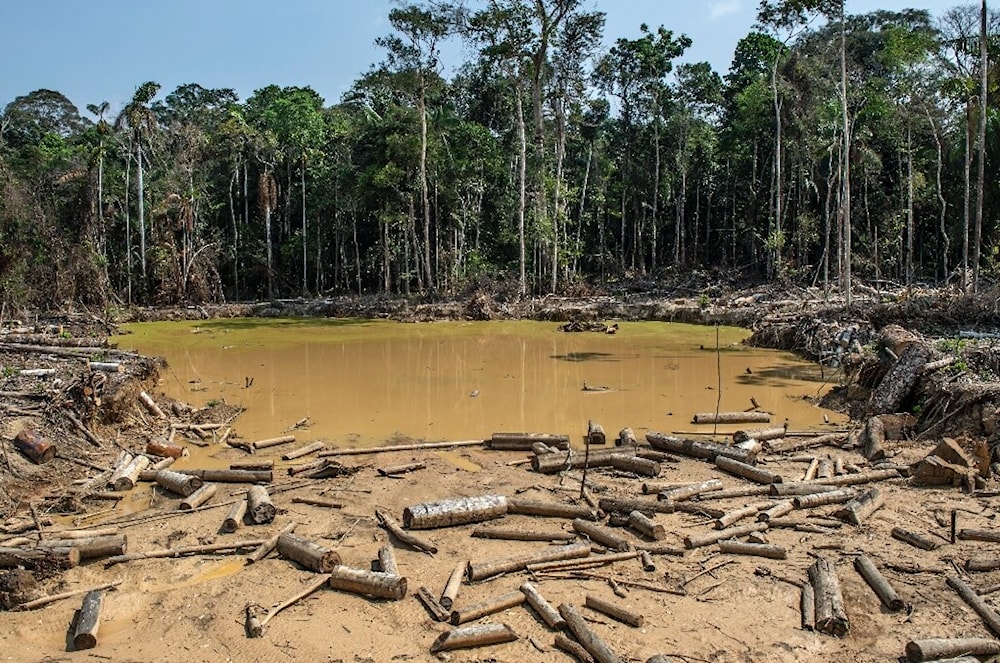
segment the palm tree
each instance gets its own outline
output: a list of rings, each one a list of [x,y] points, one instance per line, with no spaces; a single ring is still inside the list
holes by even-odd
[[[143,145],[157,129],[157,120],[148,103],[155,97],[160,88],[159,83],[148,81],[139,86],[130,102],[126,105],[115,121],[115,128],[128,132],[131,145],[134,149],[137,168],[137,181],[138,215],[140,235],[140,254],[142,277],[146,279],[146,245],[144,179],[144,160]]]

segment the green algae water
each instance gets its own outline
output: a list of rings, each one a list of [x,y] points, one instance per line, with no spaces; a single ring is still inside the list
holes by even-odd
[[[620,323],[617,334],[560,332],[556,323],[519,321],[407,323],[335,319],[252,319],[130,324],[123,327],[128,333],[113,340],[121,347],[168,360],[159,387],[170,396],[198,407],[221,401],[246,408],[234,425],[244,439],[273,438],[308,416],[308,427],[296,433],[300,440],[323,440],[336,445],[379,445],[388,441],[481,439],[500,431],[551,432],[583,439],[589,419],[602,425],[610,438],[627,425],[640,437],[647,431],[711,431],[713,427],[690,424],[695,412],[750,409],[752,399],[773,414],[772,423],[796,429],[823,429],[825,416],[834,424],[844,419],[809,402],[831,386],[823,381],[816,366],[787,353],[743,347],[746,330],[710,327],[660,322]]]

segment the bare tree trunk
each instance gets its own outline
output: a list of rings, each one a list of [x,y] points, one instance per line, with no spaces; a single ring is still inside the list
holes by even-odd
[[[843,281],[846,300],[845,305],[850,310],[852,306],[852,232],[851,209],[851,131],[847,92],[846,37],[846,18],[844,8],[844,0],[841,0],[840,46],[841,84],[841,96],[844,146],[843,155],[843,186],[842,213],[843,233],[842,238],[844,250]]]
[[[305,154],[303,151],[300,177],[301,191],[301,202],[302,208],[301,212],[302,224],[302,293],[304,297],[308,293],[307,270],[307,226],[306,203],[306,161]]]
[[[963,241],[962,274],[963,281],[962,286],[963,292],[968,292],[971,281],[969,277],[969,266],[971,215],[971,174],[972,152],[971,100],[967,100],[966,105],[965,139],[964,178],[964,186]]]
[[[575,246],[573,265],[573,272],[576,273],[579,269],[579,258],[581,251],[582,228],[584,223],[586,204],[586,199],[589,181],[593,152],[593,141],[589,146],[583,182],[581,189],[578,219],[576,231]]]
[[[516,103],[519,152],[519,192],[518,215],[519,251],[519,291],[522,296],[526,294],[525,249],[525,219],[526,197],[526,167],[527,147],[526,130],[524,118],[522,93],[519,81],[515,97]]]
[[[426,97],[425,80],[422,68],[419,72],[419,94],[417,102],[420,119],[421,142],[420,165],[421,196],[423,211],[423,259],[424,279],[430,288],[434,288],[434,280],[431,268],[430,241],[430,205],[428,188],[427,165],[427,151],[428,147],[427,130]]]
[[[939,213],[939,226],[942,244],[941,255],[943,282],[947,282],[949,275],[948,261],[950,250],[950,240],[947,229],[947,202],[943,193],[942,177],[943,165],[943,148],[941,138],[928,105],[924,103],[924,109],[934,137],[936,146],[936,194],[940,208]]]
[[[907,242],[906,247],[906,265],[905,282],[908,286],[912,284],[914,276],[914,237],[915,229],[914,210],[913,161],[912,128],[908,122],[907,129],[907,190],[906,223]]]
[[[979,102],[980,108],[978,132],[977,198],[975,230],[973,246],[973,293],[978,291],[979,283],[985,187],[985,161],[988,103],[988,83],[989,57],[987,43],[987,5],[986,0],[982,0],[980,16],[980,97]]]
[[[140,237],[140,248],[141,270],[144,283],[146,278],[146,244],[144,190],[144,171],[142,163],[143,158],[141,142],[137,142],[136,149],[136,155],[138,167],[137,172],[137,182],[138,214]]]

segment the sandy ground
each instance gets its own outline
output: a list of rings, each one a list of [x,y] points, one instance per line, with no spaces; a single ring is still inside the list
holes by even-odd
[[[722,555],[712,546],[686,552],[683,557],[656,556],[656,572],[644,572],[636,559],[593,570],[599,575],[687,590],[686,597],[633,588],[625,599],[617,598],[603,579],[533,579],[537,587],[554,606],[564,602],[582,606],[587,593],[621,603],[645,615],[645,626],[633,628],[581,607],[593,628],[624,661],[642,661],[661,652],[685,661],[885,661],[900,658],[907,639],[956,635],[989,636],[985,626],[944,582],[969,555],[998,549],[998,545],[967,541],[947,545],[948,530],[935,518],[959,509],[959,527],[991,528],[996,516],[990,497],[974,498],[954,489],[914,489],[899,480],[883,483],[888,502],[861,527],[844,526],[834,534],[807,534],[786,528],[767,531],[768,542],[788,548],[787,561]],[[259,564],[244,565],[242,556],[210,556],[135,561],[107,568],[99,561],[84,564],[44,587],[48,594],[119,579],[123,585],[108,594],[97,648],[71,652],[71,625],[81,600],[68,599],[31,612],[5,613],[0,631],[0,661],[427,661],[567,661],[568,655],[552,648],[554,634],[525,604],[480,621],[507,623],[520,638],[512,643],[432,655],[429,646],[449,626],[434,621],[414,595],[422,584],[438,595],[455,565],[468,560],[482,561],[547,548],[547,543],[499,541],[469,537],[474,524],[420,532],[440,547],[433,557],[394,543],[400,571],[408,580],[409,594],[399,602],[373,600],[325,588],[273,618],[261,639],[248,639],[243,628],[246,603],[270,606],[295,593],[313,574],[274,554]],[[280,513],[271,525],[245,526],[233,534],[218,534],[226,506],[123,528],[132,552],[240,538],[264,538],[293,520],[300,524],[296,532],[337,549],[345,565],[367,569],[388,536],[376,523],[373,510],[380,507],[401,520],[404,506],[453,497],[495,494],[570,503],[579,483],[508,464],[525,454],[471,448],[445,452],[397,452],[345,458],[345,464],[363,466],[354,476],[322,480],[274,496]],[[836,561],[852,628],[842,640],[801,629],[798,587],[817,554]],[[888,613],[852,567],[852,555],[860,550],[871,555],[913,610]],[[721,477],[727,488],[746,483],[695,459],[664,465],[659,482],[682,482]],[[456,608],[516,589],[529,575],[520,572],[461,588]],[[665,542],[680,546],[683,535],[711,531],[707,517],[674,513],[655,516],[669,533]],[[605,489],[597,496],[640,496],[642,480],[591,469],[591,479]],[[931,534],[942,546],[927,553],[890,537],[894,525]],[[509,515],[493,525],[572,529],[569,521]],[[424,460],[428,468],[397,478],[380,477],[375,467]],[[344,502],[341,510],[291,503],[292,496],[322,493]],[[154,500],[157,509],[173,510],[178,502],[140,483],[135,500]],[[794,481],[804,472],[805,463],[786,460],[765,465]],[[885,563],[918,565],[933,573],[902,573],[884,569]],[[705,505],[729,510],[760,498],[734,498]],[[976,588],[994,583],[995,572],[966,578]],[[240,486],[222,485],[215,501],[226,501]],[[794,514],[799,519],[832,511],[832,506]],[[903,457],[919,458],[929,447],[903,449]],[[239,459],[239,450],[216,448],[214,455]],[[854,452],[829,451],[855,463],[860,459]],[[292,482],[278,470],[276,485]]]

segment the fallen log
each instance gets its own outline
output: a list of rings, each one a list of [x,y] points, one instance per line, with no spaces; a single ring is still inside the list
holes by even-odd
[[[656,572],[656,566],[652,558],[651,553],[647,550],[640,550],[639,558],[641,566],[645,572]]]
[[[683,486],[659,493],[657,499],[663,501],[674,502],[686,500],[700,495],[704,493],[723,489],[723,483],[717,479],[711,479],[702,482]]]
[[[787,559],[787,553],[784,547],[775,545],[755,543],[747,543],[736,541],[720,540],[718,544],[721,553],[762,557],[781,560]]]
[[[290,532],[278,535],[277,550],[280,555],[296,562],[305,568],[318,573],[330,573],[341,561],[339,554],[321,545],[298,536]]]
[[[843,597],[835,568],[832,562],[823,558],[819,558],[809,567],[808,574],[815,596],[815,622],[817,631],[838,637],[843,637],[848,633],[850,624],[844,608]]]
[[[541,442],[537,442],[532,444],[531,451],[536,455],[544,455],[559,452],[556,448],[548,446]]]
[[[281,455],[283,460],[293,460],[325,449],[326,447],[325,443],[321,441],[317,441]]]
[[[841,447],[848,438],[848,433],[832,433],[816,437],[792,439],[788,438],[772,440],[764,442],[765,449],[770,453],[789,453],[822,446],[832,446]]]
[[[569,630],[573,635],[591,655],[597,663],[623,663],[622,659],[611,650],[591,629],[580,613],[573,606],[564,603],[559,606],[558,610],[565,620]]]
[[[531,458],[530,463],[533,471],[545,474],[551,474],[574,469],[605,467],[610,467],[614,461],[615,456],[627,454],[625,447],[596,451],[583,454],[575,452],[571,450],[561,453],[548,454]]]
[[[379,447],[372,447],[337,449],[326,450],[318,453],[318,457],[325,457],[349,455],[366,455],[387,452],[432,450],[485,445],[488,441],[480,440],[469,440],[465,441],[390,445]]]
[[[450,613],[441,606],[426,587],[422,586],[418,588],[417,597],[436,621],[441,622],[449,621]]]
[[[560,630],[565,627],[566,622],[556,609],[547,601],[531,583],[526,581],[520,586],[520,590],[524,595],[528,604],[549,627],[555,630]]]
[[[80,560],[98,559],[126,553],[128,547],[127,536],[123,534],[110,534],[112,535],[95,536],[83,538],[76,538],[54,539],[44,541],[44,548],[74,548],[78,550]]]
[[[956,535],[958,539],[1000,543],[1000,532],[992,530],[970,529],[960,529]]]
[[[136,455],[123,470],[120,476],[115,477],[112,489],[119,492],[130,490],[135,486],[141,472],[145,470],[151,463],[149,458],[144,455]]]
[[[753,423],[770,423],[771,415],[765,412],[750,411],[748,412],[720,412],[696,413],[692,419],[692,423],[697,424],[730,424]]]
[[[911,640],[905,645],[905,650],[908,660],[919,663],[968,655],[981,656],[988,656],[1000,654],[1000,641],[988,638],[927,638],[916,640]]]
[[[485,616],[497,613],[522,604],[527,600],[524,593],[520,591],[512,591],[467,607],[452,611],[450,618],[450,623],[456,626],[478,619]]]
[[[232,461],[229,469],[233,470],[248,471],[269,471],[273,470],[274,464],[274,459],[255,459],[251,459]]]
[[[392,546],[384,545],[379,548],[377,555],[378,567],[380,571],[389,575],[400,575]]]
[[[920,378],[924,367],[930,358],[930,348],[921,342],[909,346],[899,354],[896,361],[873,391],[870,409],[874,414],[885,414],[898,412],[903,401],[910,393]]]
[[[250,447],[255,450],[263,449],[290,443],[294,442],[297,438],[293,435],[287,435],[250,442]]]
[[[479,522],[502,517],[507,514],[508,506],[506,498],[500,495],[483,495],[485,496],[450,499],[432,503],[424,503],[406,507],[403,511],[403,526],[407,529],[432,529]]]
[[[532,530],[477,527],[471,533],[471,537],[504,540],[535,541],[569,541],[576,538],[575,533],[561,530]]]
[[[599,519],[599,512],[587,506],[513,498],[508,498],[507,503],[507,513],[514,514],[572,519],[579,518],[595,521]]]
[[[453,570],[448,579],[443,590],[440,598],[438,601],[439,605],[447,611],[451,610],[458,595],[461,587],[461,583],[464,576],[467,564],[465,563],[459,563]]]
[[[628,521],[629,526],[644,536],[654,540],[661,540],[666,537],[666,531],[664,526],[655,522],[640,511],[634,510],[629,514]]]
[[[179,469],[170,471],[183,475],[194,477],[206,482],[225,483],[258,483],[263,482],[268,483],[273,480],[273,472],[269,470],[243,470],[209,469]],[[142,472],[139,478],[143,480],[155,480],[155,473]]]
[[[231,533],[236,531],[243,523],[248,504],[246,499],[239,499],[231,507],[224,520],[220,530],[224,533]]]
[[[891,532],[891,536],[896,539],[922,549],[930,551],[939,547],[938,543],[930,538],[915,532],[898,527],[894,527]]]
[[[249,608],[248,611],[248,625],[247,629],[248,633],[251,637],[262,637],[264,626],[280,612],[315,592],[329,581],[329,576],[325,575],[319,575],[308,584],[297,592],[291,597],[283,601],[269,610],[263,618],[257,619],[251,619]]]
[[[455,629],[442,633],[432,644],[430,649],[431,653],[458,649],[471,648],[509,642],[517,640],[517,635],[505,624],[484,624]]]
[[[735,510],[728,512],[713,521],[714,528],[719,530],[724,529],[733,525],[737,522],[746,518],[753,516],[755,517],[758,512],[764,509],[770,508],[774,504],[771,502],[757,502]]]
[[[434,554],[438,552],[438,548],[433,543],[429,541],[402,529],[398,523],[387,514],[376,509],[376,517],[380,525],[399,541],[416,549],[430,554]]]
[[[862,455],[869,461],[875,461],[884,459],[886,455],[883,447],[885,440],[885,426],[879,416],[873,416],[868,419],[866,426],[864,440],[861,450]]]
[[[105,590],[114,588],[124,582],[122,580],[106,583],[98,586],[64,592],[57,594],[40,597],[36,599],[17,604],[11,609],[17,611],[25,611],[35,609],[62,600],[83,594],[87,594],[91,592]]]
[[[764,510],[760,511],[757,515],[757,521],[768,522],[786,515],[795,509],[793,500],[783,500]]]
[[[179,445],[163,440],[154,440],[152,439],[147,442],[145,453],[162,457],[167,457],[176,459],[180,458],[186,454],[186,449]]]
[[[787,435],[787,426],[780,426],[778,427],[767,427],[754,429],[740,430],[734,432],[732,436],[734,443],[741,443],[753,439],[762,442],[783,438]]]
[[[803,630],[810,631],[815,631],[815,595],[813,587],[810,582],[804,582],[801,588],[800,604],[801,618],[801,622]]]
[[[779,475],[733,459],[722,455],[716,457],[714,462],[718,468],[724,471],[760,484],[768,485],[782,483],[784,479]]]
[[[276,534],[270,538],[262,542],[253,553],[246,558],[246,564],[252,564],[260,561],[276,548],[280,537],[284,534],[293,532],[297,525],[295,522],[289,523]]]
[[[266,524],[272,522],[277,514],[277,510],[270,497],[266,488],[258,485],[251,485],[247,492],[247,512],[251,521],[255,524]]]
[[[560,560],[575,559],[587,557],[591,554],[591,544],[583,543],[563,546],[553,549],[538,552],[523,554],[505,558],[483,562],[469,562],[466,573],[469,582],[476,582],[506,573],[524,570],[528,565]]]
[[[957,576],[949,576],[946,581],[949,587],[955,590],[966,604],[970,606],[982,620],[994,635],[1000,635],[1000,616],[981,597],[977,595],[973,589]]]
[[[698,495],[697,500],[701,502],[712,500],[717,500],[730,499],[736,497],[751,497],[768,495],[777,487],[785,486],[790,484],[773,484],[770,486],[749,486],[733,489],[727,489],[720,491]]]
[[[729,457],[744,463],[753,464],[756,457],[756,451],[709,441],[677,438],[656,432],[647,432],[646,437],[648,442],[655,449],[714,462],[715,458],[721,455]]]
[[[838,518],[855,525],[860,525],[869,516],[881,507],[884,502],[884,497],[877,487],[871,489],[847,502],[842,509],[838,510],[834,515]]]
[[[266,542],[258,539],[235,542],[220,543],[192,546],[187,546],[143,552],[134,552],[105,559],[105,566],[110,566],[120,563],[146,559],[172,558],[196,554],[210,553],[217,554],[227,551],[235,552],[241,549],[259,546]]]
[[[159,470],[155,472],[153,479],[156,483],[167,490],[182,496],[186,497],[190,495],[203,485],[203,481],[199,477],[192,475],[184,474],[171,470]]]
[[[854,567],[866,582],[887,609],[894,612],[906,609],[906,604],[884,576],[875,566],[869,557],[863,554],[858,554],[854,560]]]
[[[385,467],[377,469],[378,474],[385,477],[392,477],[411,472],[421,470],[426,468],[426,464],[421,462]]]
[[[533,444],[538,443],[564,451],[570,449],[570,437],[566,435],[557,435],[541,433],[493,433],[490,439],[485,441],[487,447],[494,450],[515,451],[530,451]]]
[[[154,416],[159,419],[166,419],[167,417],[153,399],[144,391],[140,391],[138,398],[145,408]]]
[[[616,446],[636,446],[638,443],[635,433],[631,428],[627,427],[620,430],[619,434],[615,442]]]
[[[208,502],[217,492],[217,485],[212,483],[207,483],[189,496],[182,500],[179,506],[180,510],[189,510],[194,509]]]
[[[54,569],[63,570],[75,567],[79,564],[81,557],[79,549],[75,547],[42,547],[30,548],[0,547],[0,568],[12,568],[23,567],[29,570],[43,569],[48,570]]]
[[[637,628],[642,626],[644,622],[643,615],[589,593],[585,598],[585,606],[589,608],[612,618],[618,621]]]
[[[858,494],[856,490],[846,489],[828,491],[806,495],[797,495],[792,500],[796,508],[801,509],[808,509],[826,505],[843,503],[855,498]]]
[[[629,472],[637,475],[649,477],[658,477],[661,472],[661,467],[658,462],[636,456],[614,455],[611,458],[611,467],[622,472]]]
[[[309,496],[298,496],[292,498],[291,502],[296,503],[335,509],[340,509],[344,507],[343,503],[338,501],[326,498]]]
[[[760,522],[751,524],[723,529],[701,536],[696,536],[688,535],[684,537],[684,546],[688,549],[693,549],[713,544],[726,539],[735,538],[748,535],[754,532],[765,531],[768,527],[768,523],[764,522]]]
[[[88,592],[84,597],[74,631],[73,642],[75,650],[82,650],[94,648],[97,644],[97,637],[101,621],[101,615],[105,591],[101,590]]]
[[[828,457],[819,460],[818,468],[815,476],[819,479],[828,479],[835,476],[835,468],[833,460]]]
[[[581,663],[594,663],[594,659],[586,649],[576,641],[562,633],[558,633],[555,637],[554,644],[556,648],[568,653],[573,656]]]
[[[615,551],[624,552],[632,550],[633,546],[628,540],[622,538],[610,529],[592,522],[586,521],[582,519],[574,519],[573,524],[574,530],[584,535],[593,541]]]
[[[583,559],[576,559],[558,560],[529,564],[526,568],[531,574],[556,571],[566,571],[586,569],[638,558],[642,554],[638,551],[627,551],[590,557]]]
[[[1000,569],[1000,557],[990,557],[978,556],[967,559],[964,567],[967,572],[985,572]]]
[[[588,429],[586,439],[587,444],[596,444],[601,445],[606,444],[606,435],[602,426],[592,421],[588,421]]]
[[[399,600],[406,596],[407,589],[407,581],[405,577],[383,572],[377,572],[343,566],[338,563],[329,572],[328,584],[330,588],[357,594],[392,600]]]
[[[39,465],[47,463],[57,456],[57,446],[37,431],[28,429],[23,429],[13,438],[13,446],[19,451],[29,458],[32,462]]]
[[[600,509],[606,513],[622,513],[626,515],[636,510],[646,513],[664,513],[668,514],[678,512],[713,518],[721,516],[724,512],[721,510],[712,508],[700,503],[686,502],[663,501],[626,500],[611,498],[602,498],[599,502]]]

